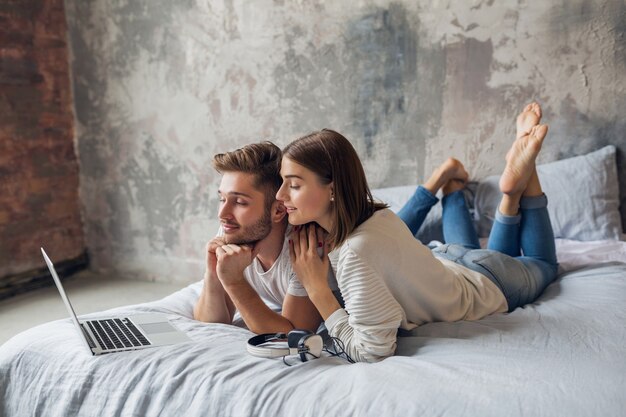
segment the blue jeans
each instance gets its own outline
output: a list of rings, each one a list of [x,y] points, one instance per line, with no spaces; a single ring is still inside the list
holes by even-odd
[[[547,209],[547,197],[543,195],[538,197],[523,197],[520,202],[520,213],[515,216],[506,216],[498,211],[489,237],[488,249],[480,249],[478,238],[462,190],[446,195],[442,200],[443,213],[442,220],[445,244],[432,250],[435,256],[453,261],[486,276],[499,287],[507,300],[509,312],[520,306],[533,302],[556,277],[558,268],[554,237]],[[438,198],[420,185],[413,196],[397,214],[405,222],[413,234],[418,231],[431,207],[438,202]]]

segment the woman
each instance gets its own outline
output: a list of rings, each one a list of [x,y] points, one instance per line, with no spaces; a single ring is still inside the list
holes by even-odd
[[[284,202],[291,224],[301,226],[290,239],[290,253],[294,270],[325,321],[330,335],[342,340],[349,355],[357,361],[378,361],[395,353],[397,328],[410,330],[424,323],[438,321],[477,320],[493,313],[511,311],[519,306],[532,302],[556,276],[557,265],[552,231],[546,207],[547,203],[535,171],[535,160],[547,131],[547,126],[538,125],[540,110],[529,105],[518,119],[518,129],[528,129],[519,134],[507,156],[507,164],[500,181],[503,196],[490,238],[489,250],[478,250],[470,233],[446,234],[447,244],[431,251],[415,239],[403,221],[384,205],[373,201],[360,160],[348,140],[336,132],[328,130],[313,133],[293,142],[284,149],[281,170],[283,182],[276,198]],[[338,284],[345,303],[345,309],[341,308],[328,285],[326,278],[329,265],[329,250],[338,252],[336,270]],[[465,206],[456,198],[445,198],[444,210],[454,214],[458,222],[463,222]],[[449,181],[459,180],[458,175],[450,175],[441,186],[449,186],[450,196],[459,191]],[[317,254],[319,246],[324,246],[322,255]],[[452,230],[472,230],[464,226]],[[427,192],[428,181],[423,190]]]

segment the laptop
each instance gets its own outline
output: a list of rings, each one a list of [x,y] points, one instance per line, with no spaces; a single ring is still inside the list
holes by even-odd
[[[86,347],[92,355],[98,355],[124,351],[144,349],[158,346],[167,345],[189,341],[189,337],[169,323],[165,315],[156,313],[141,314],[124,317],[111,317],[79,321],[69,300],[53,265],[43,248],[40,249],[63,301],[78,332]]]

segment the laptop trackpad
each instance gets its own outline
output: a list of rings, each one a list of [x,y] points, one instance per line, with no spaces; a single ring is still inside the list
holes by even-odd
[[[146,323],[138,324],[138,326],[142,328],[146,334],[151,334],[171,332],[177,331],[167,322],[158,322],[156,323]]]

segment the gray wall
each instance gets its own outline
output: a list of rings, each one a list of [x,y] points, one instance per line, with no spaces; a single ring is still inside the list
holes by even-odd
[[[521,106],[534,98],[544,106],[545,120],[552,127],[540,163],[581,154],[611,143],[620,148],[621,195],[626,197],[626,50],[626,2],[570,0],[538,2],[518,1],[381,1],[342,2],[266,0],[257,1],[145,0],[66,0],[70,35],[82,199],[87,243],[94,268],[144,278],[185,282],[201,278],[204,242],[215,234],[218,178],[209,165],[213,154],[267,138],[281,146],[310,131],[329,126],[348,136],[362,157],[372,188],[417,183],[449,154],[463,160],[476,179],[500,172],[505,154],[514,135],[514,119]]]

